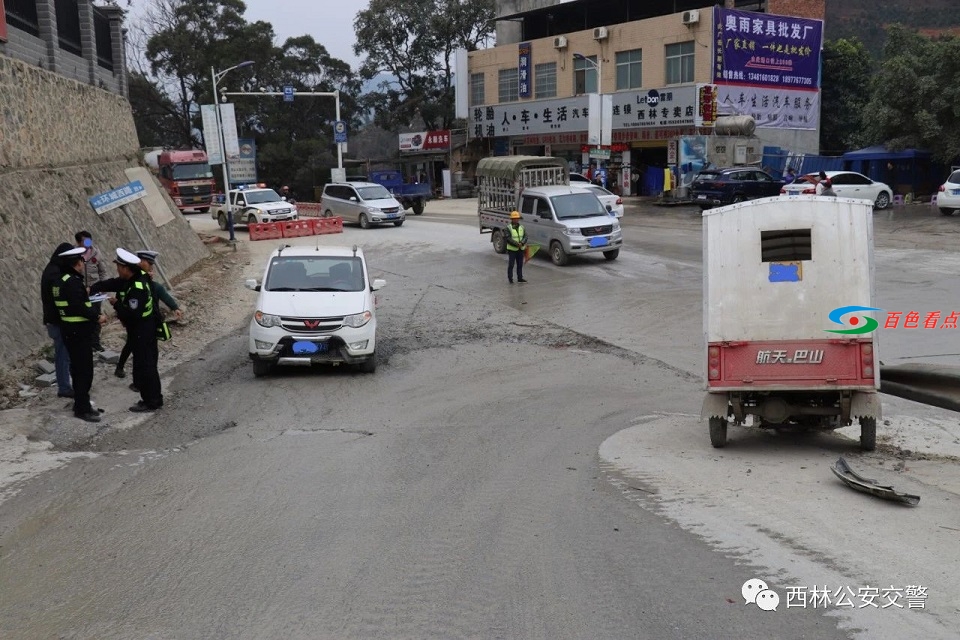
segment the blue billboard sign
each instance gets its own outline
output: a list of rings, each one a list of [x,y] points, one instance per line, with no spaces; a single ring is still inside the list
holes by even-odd
[[[521,99],[531,97],[533,80],[532,57],[532,46],[530,42],[519,43],[518,54],[519,52],[518,69],[518,94]]]
[[[817,90],[820,85],[819,63],[822,44],[823,20],[818,20],[726,9],[714,6],[714,58],[713,81],[717,84],[732,84],[795,89]]]

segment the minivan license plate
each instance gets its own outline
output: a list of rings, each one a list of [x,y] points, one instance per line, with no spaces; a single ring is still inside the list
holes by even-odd
[[[589,245],[592,247],[604,246],[609,243],[608,239],[604,237],[594,237],[589,240]]]

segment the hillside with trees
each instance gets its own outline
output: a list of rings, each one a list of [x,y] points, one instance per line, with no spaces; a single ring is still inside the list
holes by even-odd
[[[941,34],[960,33],[960,1],[955,0],[854,0],[826,0],[825,37],[831,40],[856,37],[863,43],[873,59],[880,59],[886,38],[885,31],[889,26],[898,23],[916,30],[928,36]]]

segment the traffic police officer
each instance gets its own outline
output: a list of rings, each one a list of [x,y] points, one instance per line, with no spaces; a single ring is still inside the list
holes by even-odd
[[[523,283],[527,282],[523,277],[524,254],[527,243],[527,237],[524,229],[520,222],[521,217],[519,211],[513,211],[510,215],[511,224],[508,229],[509,236],[506,242],[506,247],[508,254],[508,281],[513,284],[513,276],[514,262],[516,265],[518,282]]]
[[[63,273],[59,281],[52,285],[53,300],[58,314],[62,337],[70,358],[70,371],[73,382],[74,400],[73,412],[76,417],[89,422],[100,422],[99,412],[94,411],[90,401],[90,391],[94,374],[93,351],[95,336],[95,328],[107,319],[98,313],[89,299],[82,274],[84,270],[84,247],[78,247],[59,253]]]
[[[155,411],[163,405],[160,377],[157,368],[159,354],[157,340],[158,309],[149,278],[140,267],[141,259],[136,255],[123,248],[117,248],[115,261],[119,278],[100,282],[91,287],[91,291],[117,291],[115,310],[119,320],[125,326],[132,349],[133,363],[133,387],[139,391],[142,399],[135,405],[130,407],[130,411],[137,412]]]

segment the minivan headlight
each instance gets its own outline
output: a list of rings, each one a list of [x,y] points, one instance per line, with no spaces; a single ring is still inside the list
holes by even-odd
[[[366,312],[346,316],[343,320],[343,325],[352,328],[360,328],[369,322],[372,318],[371,312],[365,311]]]
[[[382,209],[375,207],[369,206],[368,205],[367,210],[369,213],[377,215],[382,213]]]
[[[256,322],[263,327],[268,328],[281,326],[281,321],[279,316],[265,313],[259,310],[257,310],[254,317]]]

